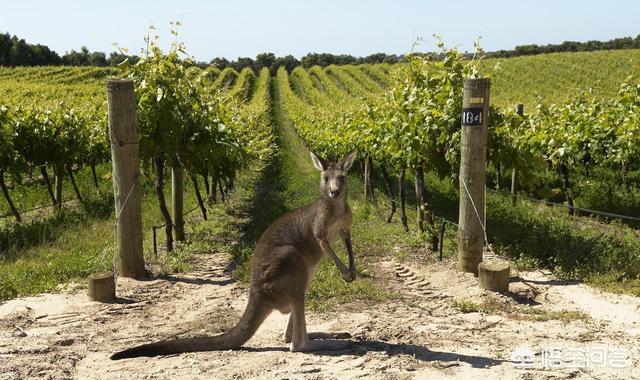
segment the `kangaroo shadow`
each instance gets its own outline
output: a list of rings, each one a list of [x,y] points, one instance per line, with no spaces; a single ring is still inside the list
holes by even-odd
[[[201,278],[191,278],[170,275],[161,277],[159,277],[172,283],[179,282],[198,285],[209,285],[224,286],[229,285],[235,282],[233,279],[216,280]]]
[[[232,279],[228,279],[218,280],[205,278],[193,277],[183,277],[179,275],[164,275],[156,276],[149,274],[145,277],[141,278],[137,281],[143,281],[152,282],[158,280],[164,280],[173,283],[180,282],[189,284],[202,285],[208,285],[225,286],[231,284],[236,281]]]
[[[376,340],[352,340],[353,346],[347,349],[331,351],[321,351],[309,352],[310,355],[327,356],[339,356],[350,355],[363,356],[370,352],[385,352],[388,356],[409,355],[421,361],[426,362],[440,361],[447,362],[463,362],[469,364],[474,368],[487,368],[499,365],[510,361],[506,360],[474,355],[468,355],[452,352],[431,350],[426,347],[413,344],[396,344],[388,343]],[[277,351],[286,352],[290,350],[286,347],[262,347],[260,348],[243,348],[243,350],[254,352],[260,352]]]

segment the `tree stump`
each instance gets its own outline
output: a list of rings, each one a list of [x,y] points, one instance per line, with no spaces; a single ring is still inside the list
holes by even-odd
[[[114,302],[116,298],[114,274],[110,271],[105,272],[100,272],[92,274],[89,278],[88,282],[89,296],[92,300],[100,302]]]
[[[490,259],[480,263],[478,266],[479,280],[479,284],[482,288],[497,292],[508,291],[509,289],[510,265],[508,261],[497,259]]]

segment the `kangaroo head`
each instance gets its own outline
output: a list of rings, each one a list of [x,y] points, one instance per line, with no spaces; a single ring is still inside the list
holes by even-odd
[[[315,168],[321,171],[320,188],[321,195],[332,199],[336,199],[341,195],[346,194],[346,176],[348,171],[351,167],[356,157],[356,152],[354,151],[335,163],[328,163],[322,158],[310,151],[310,154]]]

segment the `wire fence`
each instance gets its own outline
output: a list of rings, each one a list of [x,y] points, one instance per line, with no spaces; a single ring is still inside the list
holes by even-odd
[[[56,208],[57,204],[55,205],[51,204],[47,204],[45,205],[39,205],[27,210],[19,210],[17,211],[21,214],[25,214],[34,211],[47,208]],[[7,217],[12,217],[15,215],[11,212],[7,212],[7,213],[0,215],[0,219],[9,218]],[[61,202],[62,206],[63,205],[77,201],[77,199],[73,198],[72,199],[68,199]]]
[[[640,222],[640,217],[629,216],[615,213],[584,208],[574,206],[571,208],[579,214],[582,212],[583,216],[594,215],[602,216],[610,218],[626,220]],[[567,207],[567,205],[563,203],[552,202],[544,199],[540,199],[527,196],[528,195],[517,194],[517,198],[523,198],[532,201],[547,204],[545,205],[560,207]],[[492,189],[487,188],[488,191],[494,194],[506,196],[504,192]]]
[[[447,219],[444,217],[436,215],[432,213],[432,218],[441,220],[441,224],[439,230],[438,250],[439,256],[439,260],[441,261],[443,260],[444,240],[444,236],[446,229],[446,225],[448,224],[457,228],[459,226],[457,223]],[[399,205],[400,201],[392,198],[380,191],[378,194],[383,198],[390,202],[392,202],[397,205]],[[408,215],[404,214],[412,224],[417,224],[417,220]]]

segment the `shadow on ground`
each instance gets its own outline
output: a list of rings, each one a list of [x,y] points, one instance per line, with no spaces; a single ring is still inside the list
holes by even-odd
[[[440,361],[443,362],[463,362],[469,364],[474,368],[486,368],[499,365],[508,361],[504,360],[474,355],[468,355],[444,351],[434,351],[422,346],[411,344],[393,344],[375,340],[359,340],[353,341],[353,347],[345,350],[323,351],[311,352],[310,355],[333,356],[352,355],[363,356],[370,352],[385,352],[388,356],[409,355],[421,361],[428,362]],[[263,347],[261,348],[245,348],[244,350],[252,352],[257,352],[280,351],[284,352],[289,351],[288,347]]]

